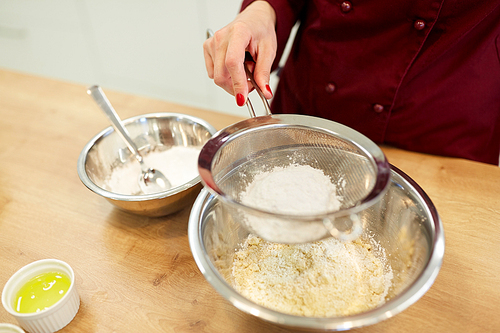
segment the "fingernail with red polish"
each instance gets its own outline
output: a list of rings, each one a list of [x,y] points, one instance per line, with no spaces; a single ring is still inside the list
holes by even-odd
[[[245,100],[244,96],[240,93],[236,95],[236,101],[238,106],[243,106],[245,104]]]
[[[272,95],[273,95],[273,94],[269,85],[268,83],[266,86],[267,91]]]

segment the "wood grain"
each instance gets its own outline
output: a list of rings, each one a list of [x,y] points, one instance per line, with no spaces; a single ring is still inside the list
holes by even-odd
[[[37,259],[57,258],[68,262],[75,270],[77,287],[81,298],[81,307],[76,317],[62,332],[296,332],[290,329],[268,323],[239,311],[214,291],[199,271],[191,255],[187,235],[188,208],[165,218],[150,218],[134,216],[118,210],[85,188],[77,176],[76,163],[79,153],[88,140],[108,125],[107,120],[86,94],[84,86],[0,70],[0,288],[16,270]],[[420,154],[383,147],[390,162],[408,174],[425,190],[436,206],[444,224],[446,241],[445,259],[440,273],[434,285],[418,302],[400,314],[381,323],[352,331],[360,332],[500,332],[500,240],[500,169],[494,166],[462,160]],[[241,118],[112,91],[105,91],[122,118],[153,112],[180,112],[203,118],[219,129],[235,122]],[[0,322],[16,323],[14,318],[1,307]],[[246,110],[242,110],[242,117],[246,117]]]

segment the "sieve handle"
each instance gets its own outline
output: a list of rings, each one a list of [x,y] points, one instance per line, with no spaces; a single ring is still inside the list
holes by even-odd
[[[244,65],[245,71],[250,81],[259,95],[264,105],[264,107],[266,111],[266,115],[271,115],[270,105],[269,104],[263,93],[255,81],[254,78],[253,74],[248,68],[246,61],[253,61],[253,59],[250,54],[247,51],[246,54]],[[253,116],[254,118],[255,116],[255,112]]]

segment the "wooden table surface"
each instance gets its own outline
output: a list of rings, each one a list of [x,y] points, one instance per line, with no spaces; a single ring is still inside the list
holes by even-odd
[[[60,332],[291,332],[295,331],[268,323],[239,311],[221,297],[202,276],[191,255],[187,236],[188,208],[168,217],[158,218],[139,217],[117,210],[107,201],[91,192],[80,182],[76,170],[76,164],[80,151],[91,138],[108,125],[108,121],[87,94],[84,86],[0,70],[0,286],[1,290],[12,274],[27,263],[44,258],[57,258],[70,264],[75,271],[77,288],[81,299],[80,309],[75,319]],[[381,323],[352,331],[366,332],[500,332],[500,167],[463,160],[431,156],[383,147],[389,161],[412,177],[432,199],[442,219],[445,231],[446,247],[443,265],[435,283],[425,295],[407,310]],[[219,129],[235,122],[241,118],[131,95],[105,91],[122,118],[150,112],[178,112],[193,115],[204,119]],[[0,322],[16,323],[16,319],[0,307]]]

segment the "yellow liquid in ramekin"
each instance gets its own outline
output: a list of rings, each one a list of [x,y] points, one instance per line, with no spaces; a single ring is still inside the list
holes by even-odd
[[[42,311],[57,303],[68,291],[71,283],[70,278],[65,274],[58,272],[48,272],[37,275],[24,284],[16,294],[13,306],[16,311],[20,313],[32,313]]]

